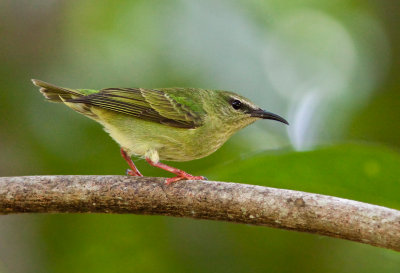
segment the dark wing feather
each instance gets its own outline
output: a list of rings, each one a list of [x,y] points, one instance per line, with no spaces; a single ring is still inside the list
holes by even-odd
[[[175,91],[181,94],[183,89],[163,89],[159,90],[155,89],[129,88],[108,88],[99,91],[99,92],[75,99],[68,100],[68,102],[77,103],[83,103],[87,105],[94,106],[139,118],[145,120],[159,123],[178,128],[195,128],[202,125],[202,117],[204,113],[203,109],[198,107],[194,109],[190,106],[197,103],[191,99],[187,99],[182,102],[181,97],[176,97]]]

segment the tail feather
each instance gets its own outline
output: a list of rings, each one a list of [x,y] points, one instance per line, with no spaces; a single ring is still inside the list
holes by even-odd
[[[39,80],[33,79],[32,80],[33,84],[39,87],[40,87],[40,92],[44,95],[46,99],[53,102],[57,102],[61,103],[69,99],[73,99],[84,96],[84,95],[75,90],[59,87]]]
[[[76,90],[60,87],[38,80],[32,79],[33,84],[40,87],[40,91],[49,101],[54,102],[63,103],[72,109],[88,117],[98,121],[98,116],[92,112],[92,107],[84,103],[76,103],[71,100],[84,96],[85,96],[98,91],[94,90],[82,89]]]

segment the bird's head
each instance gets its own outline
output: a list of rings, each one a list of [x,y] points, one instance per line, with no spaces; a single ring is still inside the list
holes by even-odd
[[[235,93],[227,91],[218,91],[216,95],[217,95],[217,103],[216,108],[217,114],[220,120],[226,125],[231,128],[235,131],[239,130],[252,123],[259,119],[268,119],[278,121],[290,125],[285,119],[280,116],[264,110],[252,102],[248,99]]]

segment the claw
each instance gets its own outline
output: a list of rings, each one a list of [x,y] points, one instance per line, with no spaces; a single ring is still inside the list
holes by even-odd
[[[208,179],[202,176],[196,176],[188,175],[188,174],[186,175],[178,176],[166,179],[165,182],[166,185],[170,185],[172,183],[182,180],[206,180]]]
[[[127,169],[126,171],[126,175],[131,176],[137,176],[141,177],[144,176],[140,173],[137,173],[130,169]]]
[[[136,167],[132,160],[128,155],[124,149],[122,148],[120,149],[122,157],[126,160],[128,164],[131,168],[126,170],[126,175],[132,176],[136,176],[143,177],[143,176],[140,172]]]

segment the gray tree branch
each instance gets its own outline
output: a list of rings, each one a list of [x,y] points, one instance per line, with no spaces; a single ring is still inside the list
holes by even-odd
[[[242,184],[210,181],[182,181],[166,186],[163,178],[114,176],[27,176],[25,177],[0,177],[0,214],[25,213],[125,213],[162,215],[226,221],[279,228],[312,233],[345,239],[400,251],[400,211],[383,207],[345,199],[303,192]]]

